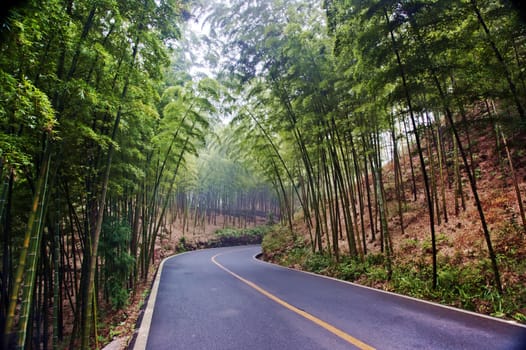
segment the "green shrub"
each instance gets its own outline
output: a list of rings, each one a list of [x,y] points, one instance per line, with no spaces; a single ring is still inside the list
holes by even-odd
[[[350,281],[354,281],[361,277],[362,275],[367,273],[366,265],[357,260],[350,260],[348,261],[343,261],[339,264],[338,275],[334,277],[337,277],[346,280]]]
[[[409,238],[403,240],[400,245],[400,250],[403,252],[410,252],[414,250],[414,249],[418,247],[418,240],[417,240],[413,238]]]
[[[123,287],[121,282],[117,279],[113,278],[109,278],[105,283],[109,296],[109,300],[112,308],[118,310],[124,308],[128,304],[129,292],[126,288]]]
[[[274,256],[283,254],[286,250],[287,247],[293,246],[297,243],[295,238],[292,232],[286,228],[278,226],[275,226],[267,231],[263,238],[262,244],[262,248],[263,254],[268,255]]]
[[[321,253],[317,252],[309,255],[304,264],[304,268],[309,271],[320,273],[326,270],[330,267],[331,263],[331,259],[328,255]]]
[[[385,258],[384,254],[380,253],[370,253],[365,256],[365,261],[367,265],[368,266],[381,265],[384,263],[385,259]]]
[[[260,236],[262,237],[273,228],[267,225],[262,225],[264,226],[259,226],[251,228],[240,228],[242,229],[227,228],[216,230],[215,233],[218,236],[239,237],[247,235],[250,236]]]
[[[104,219],[102,230],[99,250],[103,263],[102,268],[103,280],[103,286],[105,294],[114,309],[121,309],[128,303],[129,292],[126,285],[129,277],[133,270],[135,262],[134,257],[129,254],[127,249],[131,234],[131,229],[128,224],[112,217],[109,217]]]
[[[379,282],[384,282],[388,280],[388,274],[387,269],[383,266],[373,266],[368,269],[367,274],[367,279],[370,283]]]
[[[187,244],[186,239],[184,236],[180,238],[175,248],[175,251],[179,253],[185,252],[187,249]]]

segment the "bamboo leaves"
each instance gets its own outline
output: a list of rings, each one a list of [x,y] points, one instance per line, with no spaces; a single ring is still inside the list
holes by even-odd
[[[9,184],[1,192],[4,215],[1,220],[2,272],[3,280],[2,295],[7,292],[12,295],[9,312],[2,307],[1,312],[8,320],[7,332],[19,330],[16,342],[23,348],[28,337],[38,342],[46,342],[47,331],[38,334],[45,326],[32,327],[29,321],[40,322],[46,318],[31,318],[32,313],[42,311],[42,306],[51,300],[32,307],[32,297],[38,293],[39,299],[55,294],[48,289],[54,287],[52,281],[62,281],[72,306],[77,312],[70,347],[79,347],[77,330],[83,331],[83,348],[89,347],[91,325],[96,319],[90,313],[96,309],[95,272],[100,262],[97,251],[103,218],[107,213],[108,198],[116,198],[140,189],[137,185],[150,170],[143,167],[147,158],[143,152],[151,149],[151,140],[158,131],[160,112],[157,107],[163,68],[168,62],[166,43],[179,37],[178,20],[185,11],[184,3],[177,1],[76,1],[66,2],[49,0],[42,4],[31,1],[12,12],[1,29],[4,40],[0,43],[3,54],[0,60],[1,101],[0,114],[1,182]],[[63,234],[66,242],[73,242],[61,251],[54,250],[55,267],[71,264],[73,274],[55,270],[55,278],[41,274],[51,271],[41,254],[46,254],[46,249],[61,244],[57,239],[41,232],[57,232],[63,220],[47,220],[45,208],[49,205],[48,193],[63,194],[54,204],[70,224]],[[21,237],[13,236],[12,215],[28,220],[24,241],[29,243],[18,247]],[[29,211],[22,203],[32,196],[37,204]],[[4,264],[10,254],[20,258],[18,264]],[[15,312],[20,296],[22,300],[20,319]],[[35,281],[45,281],[44,287],[34,291]],[[30,266],[25,275],[14,271]],[[60,317],[59,300],[54,300]]]
[[[466,197],[461,190],[463,172],[470,182],[492,266],[496,289],[501,291],[499,273],[473,175],[474,160],[465,106],[493,94],[515,105],[516,112],[510,114],[508,122],[513,123],[522,118],[524,87],[520,65],[524,57],[524,37],[522,27],[505,4],[489,1],[449,1],[443,2],[415,1],[341,1],[324,1],[327,22],[320,20],[310,2],[234,2],[216,7],[210,18],[210,25],[223,32],[229,43],[225,70],[232,72],[231,80],[239,95],[233,121],[235,137],[241,138],[236,153],[257,161],[261,170],[273,184],[280,199],[282,212],[291,217],[296,202],[300,203],[308,229],[312,229],[311,244],[314,249],[331,251],[337,261],[340,256],[339,242],[344,232],[348,234],[349,254],[357,259],[370,248],[366,241],[366,225],[370,226],[370,242],[378,241],[380,249],[386,256],[386,270],[392,271],[391,257],[395,255],[390,237],[389,213],[386,196],[385,162],[394,161],[394,184],[400,227],[403,233],[407,225],[403,215],[406,197],[401,158],[403,138],[409,155],[416,142],[424,195],[427,201],[433,270],[432,285],[435,289],[439,282],[435,230],[448,216],[446,182],[455,182],[455,199]],[[414,201],[418,200],[417,178],[412,157],[408,156]],[[463,171],[459,164],[458,155],[463,159]],[[452,146],[449,156],[444,144]],[[484,57],[489,55],[491,63],[487,65]],[[446,178],[455,172],[453,181]],[[329,37],[322,34],[327,28]],[[451,161],[455,169],[448,169]],[[462,121],[455,120],[456,113]]]

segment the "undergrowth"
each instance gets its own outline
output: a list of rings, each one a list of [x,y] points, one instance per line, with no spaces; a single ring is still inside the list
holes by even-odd
[[[245,236],[245,235],[252,236],[261,236],[261,237],[271,229],[271,226],[267,225],[258,226],[249,228],[242,228],[238,229],[232,228],[226,228],[215,231],[216,236],[238,237]]]
[[[183,235],[175,245],[175,251],[179,253],[181,252],[198,249],[221,247],[255,244],[261,244],[264,235],[272,229],[272,226],[268,225],[263,225],[257,227],[234,229],[236,228],[228,228],[220,229],[215,231],[215,237],[211,238],[206,241],[189,242]]]
[[[341,279],[410,296],[498,317],[513,319],[526,324],[526,289],[525,285],[526,273],[526,261],[516,249],[504,249],[497,244],[499,265],[503,278],[504,294],[500,296],[493,284],[493,277],[489,258],[483,258],[473,261],[462,261],[445,256],[438,256],[438,285],[436,289],[432,289],[432,267],[425,252],[428,242],[411,240],[407,245],[423,253],[408,260],[395,256],[392,277],[389,281],[385,266],[384,255],[380,253],[368,253],[363,259],[340,256],[338,260],[328,252],[313,252],[309,244],[301,237],[295,235],[285,228],[277,228],[265,235],[262,244],[263,258],[279,264]]]

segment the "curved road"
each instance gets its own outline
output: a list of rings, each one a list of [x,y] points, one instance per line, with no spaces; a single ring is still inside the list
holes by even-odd
[[[182,349],[187,350],[226,349],[230,350],[271,349],[433,349],[526,349],[526,328],[507,322],[352,284],[284,268],[252,258],[261,251],[259,246],[239,247],[202,250],[178,255],[164,261],[157,278],[133,349]]]

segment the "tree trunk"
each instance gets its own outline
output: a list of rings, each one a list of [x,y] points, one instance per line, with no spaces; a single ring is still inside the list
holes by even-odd
[[[526,232],[526,217],[524,207],[520,190],[519,186],[515,172],[511,155],[507,142],[506,138],[502,130],[500,130],[500,133],[506,153],[508,161],[510,171],[510,175],[512,179],[517,199],[519,208],[519,212],[521,219],[523,228],[522,238]]]
[[[83,301],[83,305],[85,306],[81,323],[82,325],[81,331],[82,349],[87,350],[89,347],[89,336],[90,338],[92,312],[94,307],[93,301],[94,297],[94,283],[98,252],[98,247],[104,214],[105,205],[110,173],[115,145],[111,142],[108,148],[105,170],[102,180],[101,188],[102,188],[100,196],[98,200],[98,208],[95,226],[91,233],[91,244],[87,258],[89,263],[87,279],[87,290],[85,299]],[[110,140],[115,141],[122,113],[122,106],[119,106],[113,126]],[[140,41],[138,36],[133,49],[130,64],[130,70],[134,68]],[[129,75],[128,75],[121,94],[122,101],[127,95],[129,83]]]
[[[433,269],[432,284],[434,290],[437,286],[437,254],[434,221],[434,212],[428,177],[426,169],[419,136],[418,131],[418,126],[415,119],[409,89],[407,83],[406,74],[401,59],[393,31],[390,28],[390,35],[393,49],[402,80],[406,102],[408,106],[410,116],[414,132],[421,165],[421,169],[423,176],[427,203],[429,211],[430,225],[432,248],[432,259]],[[388,13],[386,8],[383,8],[387,26],[390,27],[390,22]]]
[[[479,22],[483,29],[487,37],[487,41],[494,52],[495,56],[500,64],[504,74],[518,112],[522,120],[526,120],[526,115],[523,107],[520,101],[519,94],[515,85],[513,81],[512,76],[504,59],[494,40],[493,39],[490,31],[482,16],[476,0],[470,0],[471,4]]]
[[[447,119],[449,123],[454,136],[457,142],[459,151],[468,175],[471,189],[475,200],[475,204],[479,215],[489,255],[492,265],[496,287],[500,295],[503,291],[496,256],[492,246],[492,242],[480,199],[478,195],[477,187],[472,169],[470,168],[467,160],[467,156],[461,142],[459,134],[455,126],[452,112],[451,112],[448,101],[440,83],[434,66],[431,61],[425,44],[420,37],[416,23],[413,17],[411,20],[411,24],[424,51],[425,56],[430,64],[429,68],[434,82],[445,111]],[[470,0],[474,3],[475,0]]]
[[[44,158],[41,165],[33,199],[33,202],[24,239],[19,258],[18,266],[14,277],[14,281],[10,296],[5,329],[5,348],[9,348],[8,343],[15,332],[14,319],[15,321],[15,310],[18,303],[19,292],[22,288],[22,302],[18,324],[18,330],[16,338],[16,345],[18,349],[24,349],[26,343],[27,329],[29,325],[30,313],[32,308],[37,268],[42,232],[42,221],[45,214],[45,209],[47,201],[47,191],[49,170],[51,161],[51,153],[48,145],[45,149]]]
[[[397,136],[396,138],[395,127],[394,116],[392,116],[391,125],[391,135],[393,146],[393,155],[394,171],[395,189],[398,208],[398,214],[400,222],[400,226],[402,237],[405,233],[403,215],[402,201],[402,197],[401,192],[404,190],[400,187],[403,180],[400,175],[400,164],[398,155]]]

